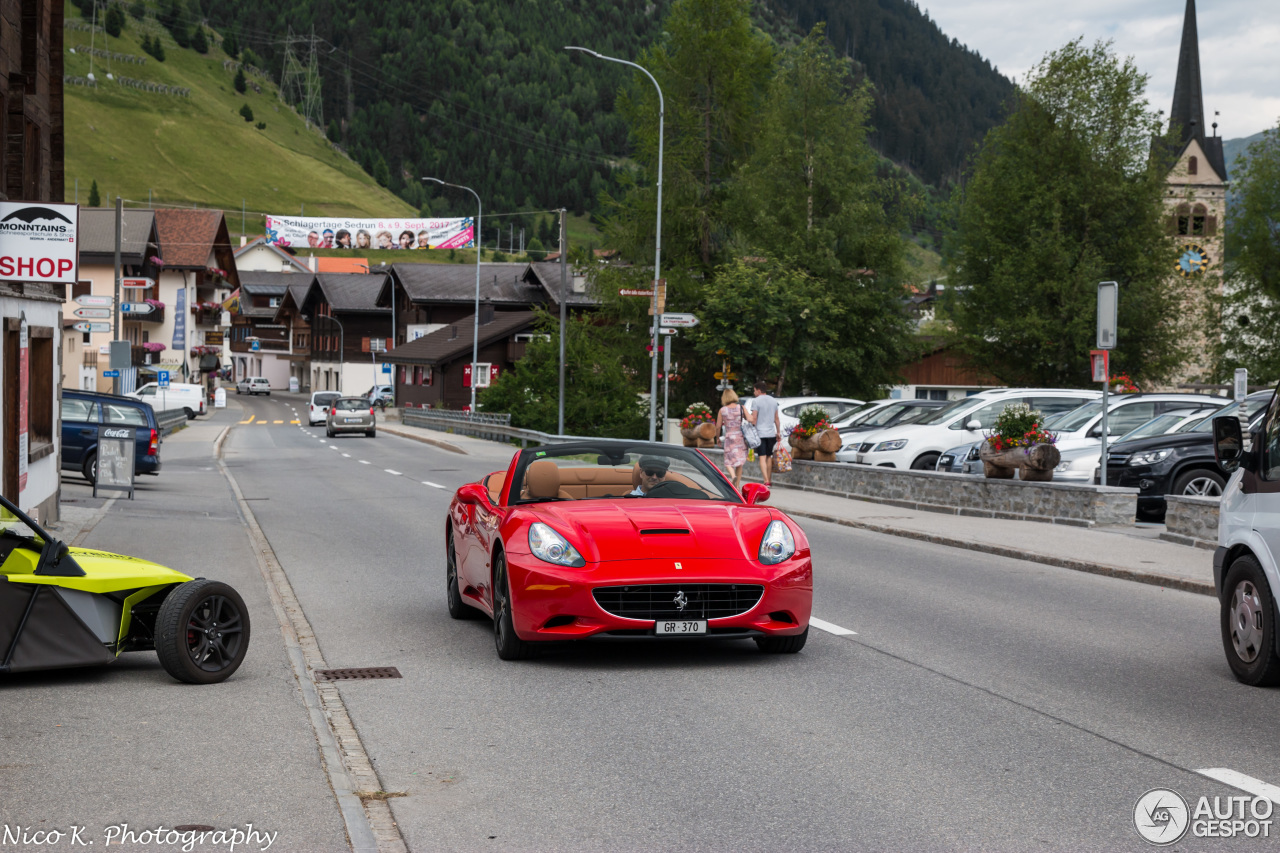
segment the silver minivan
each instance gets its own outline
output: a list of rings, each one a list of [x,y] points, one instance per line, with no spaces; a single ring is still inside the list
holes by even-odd
[[[1254,429],[1248,432],[1236,415],[1217,416],[1213,422],[1214,452],[1220,466],[1231,475],[1220,498],[1218,544],[1213,557],[1214,579],[1220,602],[1220,624],[1224,650],[1231,670],[1239,682],[1255,686],[1272,686],[1280,683],[1280,604],[1277,600],[1280,578],[1275,555],[1280,554],[1280,397],[1273,393],[1263,416]]]

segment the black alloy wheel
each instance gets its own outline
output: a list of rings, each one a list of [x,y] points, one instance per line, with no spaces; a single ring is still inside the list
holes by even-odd
[[[532,651],[532,644],[521,640],[516,634],[513,622],[511,597],[504,555],[499,551],[494,557],[493,588],[494,615],[493,619],[496,650],[500,659],[507,661],[521,660],[529,657]]]
[[[1276,649],[1276,619],[1275,602],[1266,577],[1259,563],[1251,556],[1241,556],[1229,566],[1223,588],[1226,596],[1221,600],[1221,627],[1224,650],[1230,667],[1238,681],[1251,686],[1272,686],[1280,683],[1280,656]]]
[[[96,484],[97,466],[97,457],[96,453],[90,453],[84,460],[82,464],[82,473],[85,478],[91,484]]]
[[[910,466],[912,470],[936,470],[937,464],[940,454],[936,453],[926,453],[914,461]]]
[[[165,670],[176,679],[187,683],[208,684],[223,681],[238,669],[245,657],[250,637],[249,617],[244,602],[235,590],[224,583],[203,578],[181,584],[173,589],[161,605],[157,618],[155,645],[158,657]]]
[[[447,587],[446,594],[448,611],[451,618],[459,620],[475,618],[479,614],[477,610],[464,602],[460,593],[454,539],[452,529],[447,533],[446,550],[446,581]]]

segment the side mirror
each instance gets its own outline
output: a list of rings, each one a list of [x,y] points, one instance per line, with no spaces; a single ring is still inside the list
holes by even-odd
[[[1088,430],[1087,437],[1094,438],[1100,438],[1102,434],[1101,424],[1099,423]]]
[[[770,489],[762,484],[756,483],[745,483],[742,488],[742,493],[746,501],[747,505],[754,505],[766,502],[770,495]]]
[[[974,431],[978,430],[982,428],[981,422],[976,419],[968,421],[965,425],[965,429],[970,431]]]
[[[1228,473],[1232,473],[1240,467],[1244,457],[1242,432],[1239,420],[1235,416],[1214,417],[1213,424],[1213,439],[1215,456],[1220,467]]]
[[[458,489],[456,493],[456,497],[460,503],[468,505],[489,505],[488,493],[484,486],[478,483],[472,483],[463,486]]]

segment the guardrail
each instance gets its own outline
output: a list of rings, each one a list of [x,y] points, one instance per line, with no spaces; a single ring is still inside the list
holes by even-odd
[[[598,437],[559,435],[511,427],[509,414],[460,412],[448,410],[402,409],[401,420],[405,424],[461,435],[467,435],[489,440],[504,442],[519,440],[522,448],[531,442],[535,444],[548,444],[571,440],[593,440]]]
[[[161,436],[166,436],[170,435],[180,427],[186,424],[188,419],[183,409],[174,409],[166,411],[158,411],[155,413],[158,427]]]

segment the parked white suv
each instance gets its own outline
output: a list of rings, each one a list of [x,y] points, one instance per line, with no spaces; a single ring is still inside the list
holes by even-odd
[[[238,382],[236,388],[237,395],[246,393],[251,395],[260,393],[270,395],[271,389],[269,381],[263,377],[246,377]]]
[[[1219,504],[1218,546],[1213,557],[1214,579],[1220,603],[1220,625],[1225,655],[1233,673],[1239,682],[1254,686],[1280,685],[1280,617],[1276,596],[1280,588],[1280,570],[1275,559],[1280,553],[1280,399],[1274,393],[1257,428],[1247,434],[1235,415],[1220,415],[1213,419],[1214,452],[1220,466],[1230,475]],[[1246,450],[1245,435],[1251,436]]]
[[[992,389],[955,401],[910,424],[893,427],[867,435],[859,446],[856,461],[860,464],[887,467],[935,470],[940,455],[969,439],[975,442],[983,437],[983,430],[991,429],[1000,413],[1010,404],[1022,402],[1048,416],[1070,410],[1101,396],[1101,391],[1070,389]]]

